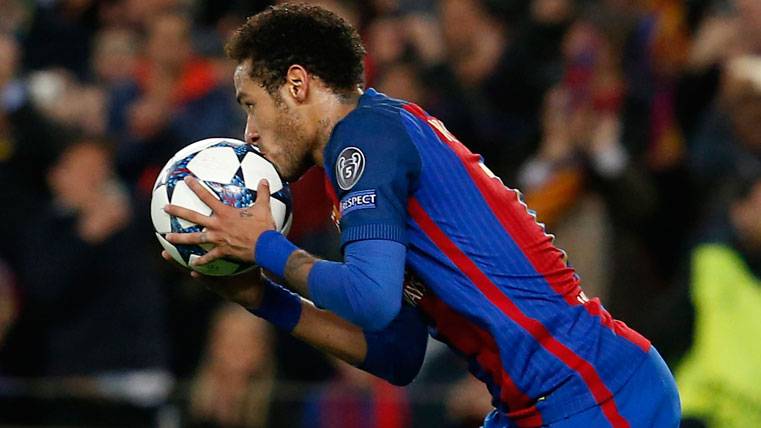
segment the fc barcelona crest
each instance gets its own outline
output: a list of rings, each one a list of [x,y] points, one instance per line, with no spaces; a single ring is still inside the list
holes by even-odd
[[[355,147],[346,147],[339,155],[336,164],[336,178],[338,186],[343,190],[349,190],[358,182],[361,177],[365,167],[365,158],[363,152],[359,149]]]

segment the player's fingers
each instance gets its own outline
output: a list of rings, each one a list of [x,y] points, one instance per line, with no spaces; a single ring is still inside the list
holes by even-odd
[[[193,261],[192,266],[204,265],[213,261],[226,255],[224,247],[215,247],[202,256],[198,258]]]
[[[261,179],[258,184],[257,189],[257,197],[256,195],[255,205],[268,210],[270,209],[270,193],[268,180],[265,179]]]
[[[202,232],[184,233],[170,233],[165,236],[166,240],[173,244],[197,245],[202,244],[217,243],[218,235],[213,232],[203,231]]]
[[[196,211],[176,205],[168,204],[164,206],[164,210],[167,214],[184,219],[190,222],[203,226],[209,226],[212,221],[213,221],[212,217],[204,215]]]
[[[161,256],[170,263],[177,268],[184,270],[188,267],[187,266],[182,264],[176,260],[165,250],[161,251]]]
[[[226,207],[223,203],[216,198],[210,191],[201,184],[199,180],[195,178],[190,176],[185,176],[184,181],[188,186],[207,206],[211,208],[213,212],[217,212],[222,209]]]

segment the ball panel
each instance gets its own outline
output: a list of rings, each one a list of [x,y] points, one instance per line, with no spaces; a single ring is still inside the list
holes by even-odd
[[[153,191],[151,202],[151,219],[155,230],[159,233],[167,233],[171,232],[171,226],[170,217],[163,209],[164,206],[169,203],[166,186],[160,186]]]
[[[171,171],[166,165],[161,171],[154,184],[153,189],[154,190],[156,190],[159,186],[164,185],[166,185],[167,180],[168,176]]]
[[[276,199],[285,204],[286,209],[283,219],[290,218],[292,213],[292,201],[291,194],[289,186],[286,183],[283,188],[279,191],[271,193],[271,198]],[[285,220],[282,222],[287,223]]]
[[[277,229],[282,230],[284,223],[286,219],[286,207],[284,203],[274,198],[270,198],[270,206],[273,217]]]
[[[195,224],[190,223],[191,226],[183,226],[180,222],[180,218],[174,216],[170,216],[171,228],[172,233],[191,233],[200,232],[204,229],[200,226]],[[182,221],[185,223],[189,223],[190,222],[186,222]]]
[[[287,236],[290,230],[292,223],[292,215],[289,214],[281,231],[282,234]]]
[[[180,181],[175,184],[173,193],[171,197],[171,203],[200,213],[206,216],[210,216],[213,210],[203,203],[187,185],[184,181]],[[178,218],[179,223],[182,228],[187,228],[193,226],[194,223]]]
[[[256,198],[256,192],[246,188],[236,183],[225,185],[213,182],[201,182],[226,205],[238,208],[246,208],[252,206]]]
[[[202,180],[221,183],[229,183],[241,165],[233,149],[229,147],[210,147],[196,154],[188,164],[187,167],[196,177]]]
[[[258,149],[257,149],[253,146],[244,143],[244,144],[233,148],[238,158],[239,162],[242,162],[246,155],[251,152],[257,152]]]
[[[271,193],[279,191],[283,186],[281,179],[272,164],[258,154],[254,153],[248,153],[245,157],[241,164],[243,174],[246,186],[250,189],[256,190],[259,182],[262,178],[266,178],[269,183]]]
[[[187,264],[180,254],[176,247],[165,239],[164,239],[162,235],[156,232],[156,237],[162,246],[172,257],[172,258],[183,266],[188,268]]]
[[[193,257],[199,257],[207,252],[198,245],[177,245],[175,247],[179,254],[182,260],[183,260],[189,265]]]
[[[224,138],[209,138],[207,139],[201,140],[193,143],[185,147],[177,152],[168,163],[170,163],[177,160],[191,155],[201,151],[206,148],[221,142],[235,142],[243,144],[243,142],[239,140]]]
[[[192,263],[201,256],[195,255],[191,255],[189,260],[192,269],[205,275],[214,276],[228,276],[241,272],[239,263],[223,259],[219,259],[207,264],[199,266],[192,266]]]

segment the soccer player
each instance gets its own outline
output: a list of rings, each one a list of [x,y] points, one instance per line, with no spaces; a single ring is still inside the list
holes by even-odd
[[[259,183],[257,201],[251,208],[237,209],[223,205],[190,178],[188,184],[214,212],[208,217],[177,206],[166,206],[167,212],[204,226],[204,232],[166,235],[175,244],[215,244],[214,248],[198,260],[199,265],[224,256],[255,263],[284,280],[287,287],[306,299],[264,278],[244,284],[231,280],[216,287],[216,291],[308,343],[395,384],[408,384],[419,371],[429,333],[468,359],[471,372],[488,386],[495,408],[485,419],[484,427],[677,427],[680,413],[678,395],[671,373],[649,341],[610,316],[596,299],[588,300],[581,290],[578,276],[566,263],[566,257],[523,204],[519,193],[506,186],[438,121],[416,105],[390,98],[371,89],[361,91],[364,49],[355,30],[337,16],[319,7],[281,4],[250,18],[229,41],[226,53],[239,64],[234,75],[237,99],[247,113],[246,142],[257,146],[287,180],[295,180],[314,164],[325,169],[326,183],[341,230],[342,263],[319,260],[292,244],[273,228],[266,180]]]

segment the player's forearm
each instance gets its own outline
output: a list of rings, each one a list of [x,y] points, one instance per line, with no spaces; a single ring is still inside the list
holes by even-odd
[[[308,282],[309,272],[317,259],[295,246],[280,233],[273,231],[268,231],[261,235],[257,241],[254,253],[254,258],[257,264],[287,281],[288,288],[305,297],[310,298],[308,291]]]
[[[292,335],[322,351],[339,358],[367,372],[400,386],[406,385],[412,381],[419,371],[425,354],[427,338],[427,329],[419,314],[414,308],[405,307],[393,322],[383,330],[374,332],[365,331],[330,312],[318,309],[309,302],[302,299],[301,310],[301,318],[293,330]]]
[[[410,382],[418,372],[424,356],[427,333],[426,325],[417,310],[411,307],[404,307],[396,318],[385,329],[378,331],[367,331],[352,323],[330,312],[316,308],[312,303],[264,277],[264,290],[257,306],[248,308],[251,312],[269,321],[282,330],[326,353],[334,356],[397,385],[404,385]]]
[[[321,308],[327,309],[365,330],[377,331],[389,324],[398,313],[401,303],[401,285],[404,271],[406,247],[401,243],[385,240],[367,240],[350,242],[344,246],[344,263],[320,260],[299,249],[278,232],[267,232],[260,237],[255,250],[257,263],[286,280],[288,288],[307,298]]]
[[[363,331],[358,327],[330,312],[318,309],[310,302],[302,298],[278,284],[264,277],[263,282],[264,289],[260,301],[254,306],[249,306],[248,310],[254,314],[270,322],[278,328],[325,352],[335,356],[355,365],[359,365],[365,360],[367,347]]]
[[[314,263],[309,272],[308,283],[310,298],[317,306],[331,311],[367,331],[378,331],[387,326],[397,315],[401,306],[402,294],[401,286],[404,273],[405,246],[397,242],[380,240],[367,240],[348,243],[344,247],[344,259],[342,263],[320,260]]]
[[[290,289],[305,297],[310,298],[308,287],[308,282],[309,274],[317,259],[303,250],[295,250],[288,258],[284,272],[284,277]]]
[[[301,318],[292,332],[293,336],[307,343],[324,352],[337,357],[355,366],[362,364],[366,359],[367,346],[364,333],[361,329],[330,312],[319,309],[306,300],[302,300],[302,309]]]

